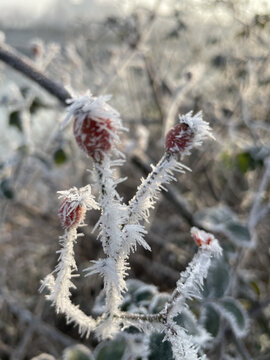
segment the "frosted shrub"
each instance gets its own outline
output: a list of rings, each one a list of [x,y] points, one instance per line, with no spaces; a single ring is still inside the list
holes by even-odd
[[[152,170],[146,178],[142,180],[136,193],[129,203],[125,204],[117,191],[117,185],[126,179],[116,179],[115,168],[124,164],[124,156],[117,148],[120,134],[124,129],[118,112],[107,104],[109,96],[95,97],[89,94],[69,101],[67,121],[74,119],[74,136],[79,146],[93,161],[93,172],[99,192],[98,198],[94,199],[90,184],[78,190],[75,186],[67,191],[59,191],[59,198],[63,200],[59,210],[59,217],[64,230],[64,235],[60,237],[60,246],[58,263],[54,271],[46,277],[40,289],[46,288],[48,292],[47,298],[55,306],[57,313],[65,314],[67,322],[72,322],[78,326],[80,335],[88,337],[93,331],[99,339],[113,338],[122,330],[131,327],[138,329],[140,334],[145,333],[146,338],[155,332],[160,333],[164,342],[169,341],[174,359],[204,359],[202,348],[212,338],[203,328],[199,336],[193,336],[176,320],[180,316],[189,316],[196,324],[196,319],[189,309],[187,301],[200,298],[203,284],[213,259],[221,257],[222,251],[217,239],[211,234],[193,227],[190,234],[198,246],[198,251],[185,270],[181,273],[175,289],[171,295],[167,294],[155,301],[159,303],[159,311],[154,313],[149,306],[148,313],[142,305],[123,311],[121,307],[125,299],[129,286],[126,280],[130,253],[135,251],[138,245],[150,251],[150,246],[146,241],[144,223],[149,220],[150,211],[155,205],[160,191],[164,185],[176,180],[174,173],[184,173],[191,170],[177,159],[191,154],[192,148],[200,146],[207,137],[213,137],[210,127],[202,118],[201,112],[193,116],[192,112],[179,117],[179,123],[168,132],[165,141],[165,152],[156,166],[152,166]],[[74,255],[74,246],[80,234],[76,233],[79,226],[83,226],[86,212],[92,209],[100,210],[101,215],[93,231],[97,231],[104,251],[104,258],[91,261],[91,265],[84,270],[87,277],[97,273],[103,278],[105,303],[101,313],[95,318],[87,315],[76,305],[71,302],[71,290],[75,287],[71,279],[78,276]],[[147,350],[142,346],[142,358],[147,358]]]

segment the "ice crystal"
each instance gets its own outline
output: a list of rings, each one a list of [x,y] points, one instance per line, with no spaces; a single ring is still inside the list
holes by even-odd
[[[143,313],[137,314],[121,313],[120,308],[124,294],[127,290],[126,279],[129,266],[128,260],[130,253],[135,251],[138,245],[150,251],[150,247],[145,238],[147,232],[144,227],[144,222],[149,220],[150,211],[155,205],[161,190],[165,189],[164,185],[176,180],[174,173],[185,173],[189,168],[176,160],[175,152],[167,151],[145,179],[143,179],[136,193],[129,203],[125,204],[117,191],[117,185],[126,179],[116,179],[115,167],[123,165],[123,155],[117,151],[115,145],[111,149],[106,142],[112,140],[113,146],[119,141],[119,131],[124,129],[118,112],[106,102],[111,99],[109,95],[96,97],[89,92],[84,96],[68,100],[68,114],[66,118],[67,123],[73,116],[76,122],[75,131],[78,131],[77,126],[87,118],[100,122],[100,128],[92,131],[91,136],[97,137],[90,143],[99,146],[98,141],[102,140],[103,152],[96,156],[95,149],[90,149],[93,154],[93,172],[99,192],[97,201],[92,197],[90,184],[78,190],[74,187],[67,191],[59,191],[60,198],[69,203],[67,207],[63,206],[64,220],[72,214],[71,226],[65,226],[65,233],[60,239],[60,246],[58,263],[54,271],[45,278],[41,288],[47,288],[49,292],[47,298],[56,306],[56,311],[65,314],[68,322],[73,322],[79,326],[79,333],[88,336],[93,329],[99,338],[113,337],[118,331],[128,326],[133,325],[148,334],[153,331],[165,331],[165,338],[171,342],[175,359],[200,360],[205,358],[199,356],[200,350],[199,346],[209,338],[206,332],[201,331],[202,336],[196,339],[191,336],[174,321],[175,316],[184,311],[188,311],[187,300],[199,296],[212,259],[221,255],[222,251],[214,236],[196,228],[191,228],[191,234],[200,248],[186,269],[180,276],[175,290],[161,312],[155,315]],[[97,237],[101,242],[104,253],[104,258],[92,261],[90,266],[85,269],[86,276],[98,275],[102,277],[104,283],[105,305],[103,314],[97,320],[83,313],[78,306],[71,302],[71,289],[75,288],[72,279],[76,275],[77,267],[74,254],[74,245],[78,239],[77,227],[83,225],[84,211],[92,209],[100,209],[100,217],[94,229],[98,231]],[[205,138],[209,136],[213,138],[209,124],[202,120],[201,112],[193,116],[191,112],[180,117],[180,123],[186,124],[192,136],[185,140],[184,154],[189,154],[192,147],[200,146]],[[83,208],[82,216],[77,216],[78,206]],[[120,159],[113,159],[112,154],[120,155]],[[105,129],[108,133],[102,133]],[[106,125],[106,129],[101,127]]]

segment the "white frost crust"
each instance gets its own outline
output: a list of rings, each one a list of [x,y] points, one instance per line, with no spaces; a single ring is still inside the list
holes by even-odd
[[[193,139],[189,142],[188,141],[187,146],[184,151],[181,152],[181,157],[184,157],[185,155],[189,155],[192,153],[190,152],[192,148],[201,146],[204,140],[208,137],[209,137],[215,140],[215,138],[213,134],[212,135],[212,130],[208,122],[204,121],[202,115],[202,111],[200,111],[196,114],[193,117],[193,111],[191,111],[184,115],[180,115],[179,113],[179,122],[187,124],[194,134],[194,135]]]
[[[218,311],[220,315],[228,321],[236,337],[240,338],[244,337],[247,333],[248,332],[250,323],[248,314],[246,310],[239,303],[239,301],[231,297],[226,297],[228,298],[223,298],[223,300],[228,300],[236,305],[241,313],[243,317],[245,322],[245,326],[241,329],[237,323],[234,315],[226,309],[223,305],[218,302],[215,302],[211,303],[211,306]]]
[[[111,95],[107,95],[96,97],[94,97],[89,89],[85,95],[70,99],[67,100],[67,104],[69,104],[67,108],[67,115],[64,121],[63,120],[62,128],[66,127],[69,122],[74,115],[78,120],[77,124],[79,128],[86,116],[96,121],[99,121],[107,119],[110,119],[112,127],[117,131],[110,131],[107,126],[106,129],[110,134],[114,142],[119,142],[118,131],[127,131],[127,129],[122,126],[122,122],[119,112],[107,103],[111,99]],[[79,129],[75,129],[75,131],[79,131]]]
[[[60,194],[58,198],[61,199],[65,199],[69,202],[69,206],[64,207],[63,211],[65,212],[61,215],[63,215],[64,219],[70,215],[70,213],[76,209],[78,205],[81,205],[84,209],[84,211],[92,209],[99,209],[99,204],[95,201],[94,197],[91,192],[91,187],[92,186],[88,185],[84,187],[79,189],[75,187],[74,187],[68,190],[63,191],[59,191],[56,193]],[[84,216],[83,215],[82,220],[84,220]],[[81,225],[83,224],[78,224]]]
[[[197,298],[201,298],[201,291],[203,284],[204,280],[207,276],[209,268],[211,264],[211,259],[214,257],[220,257],[222,254],[222,248],[220,247],[217,239],[215,239],[213,235],[205,232],[196,228],[192,228],[191,233],[197,235],[202,237],[202,241],[207,238],[211,237],[211,242],[208,244],[204,244],[200,246],[198,251],[193,258],[187,267],[185,271],[181,273],[180,278],[177,282],[177,285],[171,297],[172,300],[174,297],[173,305],[169,313],[169,318],[172,319],[181,312],[186,303],[186,299]],[[177,292],[179,295],[176,296]]]
[[[76,228],[71,228],[70,230],[66,230],[64,235],[60,238],[61,250],[58,251],[59,255],[58,263],[54,271],[44,279],[40,288],[41,292],[45,287],[50,291],[46,298],[51,301],[56,308],[56,312],[65,314],[68,323],[73,322],[79,327],[79,333],[88,337],[90,333],[96,326],[96,321],[91,317],[87,315],[79,309],[79,307],[73,304],[70,299],[72,288],[76,288],[72,281],[72,277],[76,277],[77,275],[72,273],[78,269],[74,258],[74,247],[77,237],[77,232]],[[52,275],[56,272],[56,276]]]
[[[119,330],[120,321],[112,316],[118,313],[119,307],[123,300],[123,294],[127,289],[126,283],[125,279],[129,268],[128,263],[128,257],[131,251],[135,250],[137,245],[141,245],[147,249],[151,249],[144,239],[145,232],[143,227],[137,224],[127,224],[128,218],[128,209],[126,205],[122,204],[122,200],[115,188],[120,181],[114,179],[114,166],[122,165],[122,161],[111,161],[110,156],[106,155],[101,164],[95,163],[95,174],[99,188],[99,202],[101,210],[101,215],[95,228],[99,228],[99,232],[98,237],[101,241],[106,258],[97,260],[92,262],[92,266],[84,270],[87,277],[97,273],[104,278],[104,289],[106,296],[104,319],[97,329],[98,335],[103,338],[110,336]]]
[[[193,337],[187,334],[185,330],[181,327],[173,323],[168,325],[165,329],[165,333],[166,335],[164,339],[170,341],[172,346],[173,355],[176,360],[206,360],[206,355],[201,355],[203,356],[198,355],[199,349],[194,343]]]
[[[129,205],[129,221],[132,223],[137,223],[142,220],[148,221],[150,215],[150,211],[154,206],[158,198],[159,192],[164,189],[163,184],[168,184],[176,180],[173,172],[185,173],[185,169],[191,171],[188,167],[183,164],[179,162],[170,154],[165,154],[156,166],[151,165],[152,170],[145,179],[142,177],[141,183],[134,197],[130,200]]]

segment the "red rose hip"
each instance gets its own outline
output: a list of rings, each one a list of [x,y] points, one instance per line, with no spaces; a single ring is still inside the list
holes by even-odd
[[[194,137],[194,133],[193,131],[188,124],[182,122],[178,124],[177,124],[171,129],[169,131],[166,136],[165,143],[165,147],[166,151],[175,154],[182,152],[184,152],[190,146],[192,142]]]
[[[81,223],[83,222],[85,216],[86,210],[85,206],[82,205],[75,201],[70,201],[66,198],[62,203],[59,209],[58,214],[60,218],[61,223],[64,228],[68,229],[72,227],[76,227]]]
[[[100,119],[96,120],[92,119],[88,116],[83,118],[79,117],[75,118],[74,123],[73,129],[75,138],[80,148],[95,160],[99,160],[103,159],[104,153],[109,152],[112,146],[113,136],[112,132],[115,130],[110,119]]]

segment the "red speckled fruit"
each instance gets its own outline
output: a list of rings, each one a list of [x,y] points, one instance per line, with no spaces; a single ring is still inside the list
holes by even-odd
[[[65,228],[77,227],[83,220],[84,219],[86,210],[84,206],[81,205],[71,201],[71,202],[67,199],[65,199],[62,203],[59,209],[58,214],[59,215],[62,226]]]
[[[103,157],[103,153],[110,151],[112,144],[112,136],[111,131],[115,131],[112,125],[110,119],[101,119],[96,121],[86,116],[83,120],[75,118],[73,127],[74,133],[75,138],[80,148],[95,160],[101,160]]]
[[[170,129],[166,136],[165,143],[165,147],[166,151],[175,154],[185,151],[192,141],[194,136],[194,133],[187,123],[180,123],[176,125],[171,129]]]

